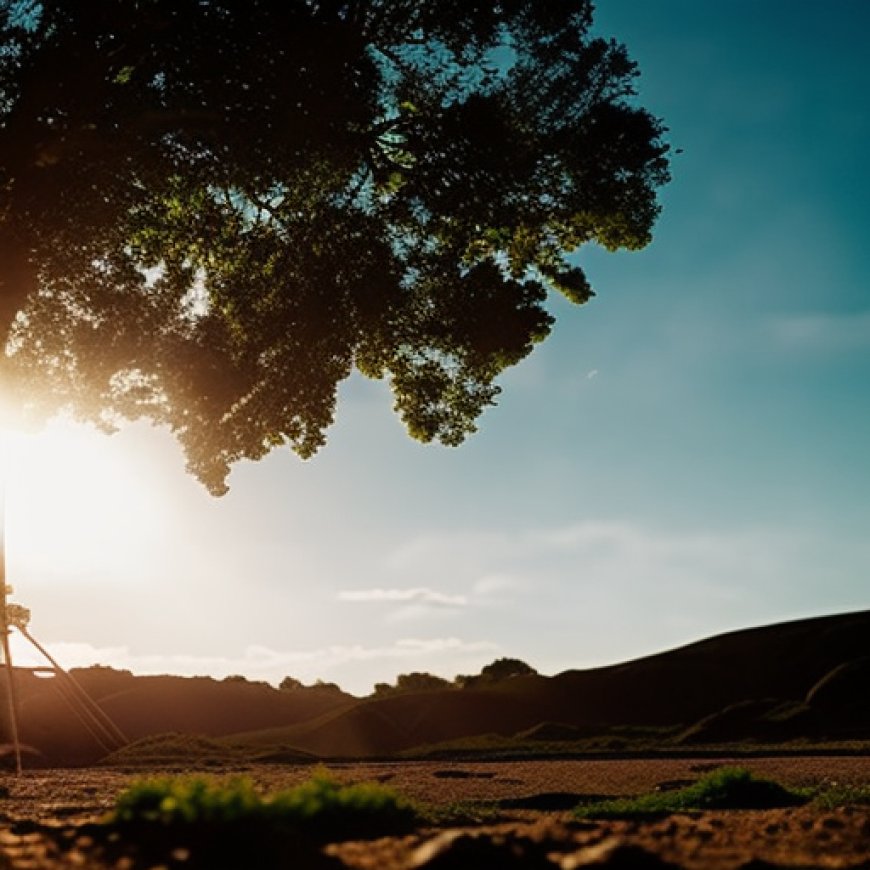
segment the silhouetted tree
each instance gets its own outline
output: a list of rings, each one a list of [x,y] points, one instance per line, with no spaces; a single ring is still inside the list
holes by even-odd
[[[375,683],[373,695],[377,697],[412,692],[419,692],[453,688],[454,684],[450,681],[441,677],[424,672],[413,672],[398,675],[395,684],[383,683]]]
[[[522,660],[504,657],[495,660],[481,669],[481,676],[494,681],[498,681],[519,676],[532,675],[537,674],[536,670]]]
[[[288,675],[282,679],[279,685],[279,689],[283,691],[297,691],[305,688],[304,684],[299,680]]]
[[[336,682],[328,682],[318,678],[312,685],[310,688],[324,691],[342,693],[344,692]]]
[[[431,674],[423,672],[413,672],[408,674],[402,674],[398,676],[396,686],[398,691],[407,692],[429,691],[447,688],[451,687],[451,682],[441,677]]]
[[[0,0],[0,331],[6,343],[2,385],[8,403],[39,417],[62,407],[109,427],[121,419],[146,416],[170,427],[186,450],[189,468],[215,493],[223,493],[230,464],[286,444],[305,458],[322,446],[335,409],[337,385],[354,370],[390,381],[397,412],[414,438],[459,444],[497,394],[496,377],[548,334],[552,319],[543,306],[550,287],[581,304],[593,294],[584,274],[567,256],[590,240],[611,249],[645,246],[658,210],[655,190],[668,179],[662,124],[634,101],[635,66],[619,43],[591,36],[591,0],[502,0],[488,4],[440,0],[100,0]]]
[[[454,684],[460,688],[480,687],[489,683],[497,682],[519,676],[532,675],[538,674],[536,670],[522,660],[504,657],[495,660],[491,663],[483,667],[479,675],[457,675],[454,680]]]

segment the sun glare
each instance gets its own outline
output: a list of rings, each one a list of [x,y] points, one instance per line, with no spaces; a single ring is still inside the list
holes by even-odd
[[[108,436],[86,426],[62,420],[50,424],[40,433],[27,435],[4,433],[1,475],[5,486],[6,541],[10,582],[16,586],[16,574],[48,580],[65,576],[110,576],[114,580],[122,580],[137,552],[159,533],[162,520],[156,489],[132,449],[120,436]]]

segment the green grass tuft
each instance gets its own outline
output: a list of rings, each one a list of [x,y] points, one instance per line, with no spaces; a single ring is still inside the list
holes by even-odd
[[[870,784],[858,785],[852,785],[830,784],[822,788],[813,798],[812,805],[823,810],[831,810],[846,806],[870,806]]]
[[[300,786],[268,795],[261,795],[246,777],[223,780],[203,776],[161,777],[135,781],[119,797],[105,825],[105,832],[120,832],[126,842],[135,844],[143,858],[160,861],[180,845],[192,855],[188,867],[221,868],[289,866],[303,859],[311,864],[323,843],[407,832],[418,822],[418,813],[412,804],[382,785],[371,783],[343,785],[321,772]]]
[[[316,773],[310,780],[296,787],[269,795],[260,795],[248,778],[217,779],[205,776],[159,777],[135,781],[118,799],[109,822],[116,824],[142,824],[172,826],[197,825],[227,825],[246,822],[268,823],[297,828],[309,835],[328,829],[331,834],[364,829],[390,830],[407,826],[415,820],[416,812],[410,803],[388,788],[376,783],[341,784],[324,773]]]
[[[481,800],[459,800],[444,804],[423,804],[419,810],[421,823],[429,826],[440,827],[470,826],[495,823],[502,819],[503,814],[497,802]]]
[[[249,779],[238,778],[222,781],[201,776],[144,778],[131,784],[118,798],[109,822],[117,824],[159,824],[163,825],[222,824],[264,816],[266,803],[255,791]]]
[[[799,805],[810,799],[806,793],[787,789],[775,782],[757,777],[742,767],[723,767],[706,775],[690,786],[674,791],[651,793],[632,798],[621,798],[581,805],[574,810],[578,818],[623,818],[662,815],[678,812],[719,809],[759,809]]]

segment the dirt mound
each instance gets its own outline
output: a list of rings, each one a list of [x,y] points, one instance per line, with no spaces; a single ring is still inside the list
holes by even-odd
[[[787,741],[796,737],[817,736],[819,732],[818,718],[808,706],[800,702],[775,699],[762,699],[737,703],[702,719],[678,735],[674,741],[681,744],[719,744],[737,742],[759,743]]]
[[[841,664],[829,672],[809,690],[806,700],[810,707],[821,712],[827,716],[841,722],[853,723],[858,722],[870,724],[870,655]]]
[[[216,741],[200,735],[171,733],[150,736],[136,741],[114,752],[102,759],[101,765],[128,768],[132,767],[223,766],[238,763],[242,757],[240,752]]]
[[[599,729],[580,726],[557,722],[543,722],[514,735],[521,740],[526,740],[548,742],[575,742],[599,733]]]

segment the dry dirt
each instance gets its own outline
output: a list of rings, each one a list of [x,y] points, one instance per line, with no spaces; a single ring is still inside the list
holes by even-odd
[[[582,867],[668,867],[758,870],[771,867],[830,868],[870,868],[870,807],[845,807],[825,812],[808,808],[683,814],[646,822],[576,822],[563,810],[585,795],[629,795],[690,781],[714,766],[731,763],[727,758],[696,760],[539,761],[486,763],[400,763],[329,765],[330,772],[342,781],[382,781],[411,798],[436,804],[466,801],[512,801],[497,823],[420,831],[406,837],[330,845],[325,866],[401,870],[412,868],[498,870],[514,867],[571,870]],[[82,827],[99,819],[130,780],[142,772],[95,769],[28,771],[20,778],[7,775],[0,784],[0,868],[47,870],[54,868],[129,868],[142,866],[125,857],[104,860]],[[739,764],[790,787],[833,783],[863,785],[870,783],[870,756],[742,759]],[[273,765],[218,772],[247,775],[266,790],[285,788],[310,777],[311,767]],[[183,868],[188,857],[181,850],[168,865]],[[259,870],[254,864],[237,870]]]

